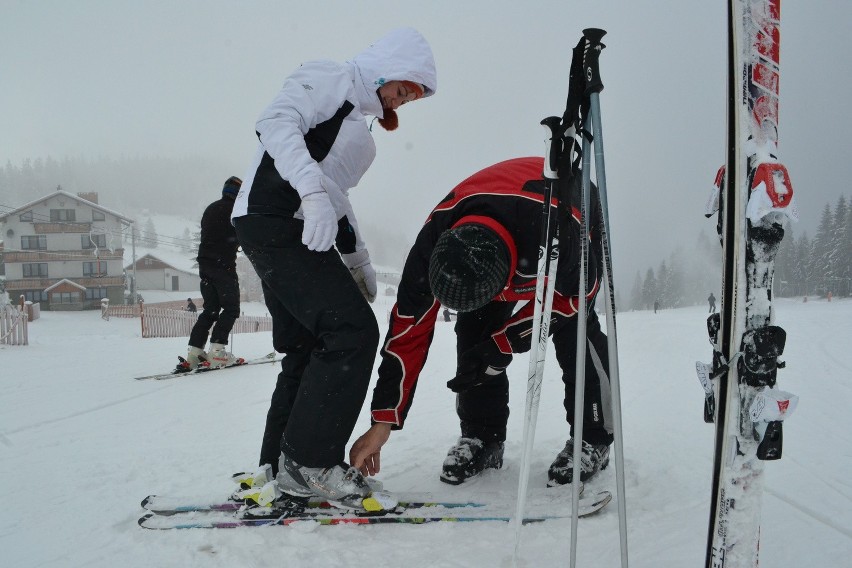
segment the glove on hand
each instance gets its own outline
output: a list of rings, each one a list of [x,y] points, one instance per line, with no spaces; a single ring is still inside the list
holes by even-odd
[[[302,198],[301,207],[304,218],[304,227],[302,235],[302,241],[311,251],[325,251],[330,249],[334,242],[338,230],[337,216],[328,195],[324,190],[306,195]]]
[[[454,393],[460,393],[474,387],[479,386],[488,382],[498,375],[502,373],[512,360],[512,355],[501,352],[494,340],[490,339],[475,346],[462,354],[459,359],[458,371],[456,377],[448,381],[447,385]]]
[[[371,264],[368,251],[364,248],[363,250],[341,255],[353,278],[367,301],[371,303],[375,301],[377,294],[377,290],[376,273]]]

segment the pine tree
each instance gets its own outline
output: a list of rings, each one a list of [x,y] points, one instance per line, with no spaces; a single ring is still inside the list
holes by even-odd
[[[630,295],[630,310],[636,310],[643,309],[643,304],[642,281],[639,271],[637,269]]]
[[[685,253],[681,247],[677,247],[674,252],[670,255],[668,266],[669,270],[668,280],[669,292],[669,307],[675,308],[687,305],[687,295],[685,271],[687,265]]]
[[[144,230],[142,232],[141,238],[142,242],[142,246],[153,249],[157,247],[158,241],[158,237],[154,223],[152,218],[149,217],[146,222]]]
[[[824,295],[827,291],[827,282],[833,277],[830,259],[834,217],[832,213],[830,205],[826,204],[824,208],[818,228],[812,244],[813,250],[810,270],[813,278],[819,289],[814,290],[817,294]]]
[[[644,309],[650,309],[658,298],[659,291],[657,278],[656,277],[653,268],[649,268],[646,273],[642,288],[642,298]]]
[[[795,267],[797,262],[796,253],[797,249],[796,244],[796,239],[791,225],[785,229],[785,235],[781,242],[775,261],[775,269],[774,284],[775,294],[780,297],[788,297],[796,294],[796,284]]]
[[[827,282],[827,290],[830,291],[835,295],[846,295],[846,285],[842,275],[844,267],[842,259],[844,244],[844,236],[848,211],[847,203],[845,196],[841,195],[835,208],[829,238],[829,244],[827,254],[827,264],[831,270]]]
[[[841,279],[841,289],[837,291],[839,295],[848,296],[852,295],[852,206],[849,206],[847,201],[846,213],[845,218],[839,220],[841,224],[839,239],[839,251],[837,257],[837,277]]]
[[[804,296],[814,293],[815,285],[813,281],[812,263],[810,261],[813,251],[813,247],[806,232],[802,234],[796,245],[794,272],[797,293]]]

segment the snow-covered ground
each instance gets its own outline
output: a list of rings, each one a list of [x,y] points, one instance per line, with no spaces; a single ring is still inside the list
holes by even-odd
[[[255,466],[269,398],[277,370],[264,365],[166,381],[134,381],[133,377],[168,369],[185,348],[186,339],[141,339],[138,320],[102,320],[95,311],[79,313],[46,313],[30,326],[30,346],[0,348],[0,564],[11,567],[251,567],[255,566],[486,567],[511,565],[514,532],[510,524],[492,523],[320,527],[308,522],[292,527],[225,530],[150,531],[137,527],[141,499],[149,494],[217,498],[231,492],[230,473]],[[695,359],[710,360],[703,307],[619,314],[630,566],[683,568],[703,565],[708,514],[713,431],[702,419],[703,393],[692,371]],[[788,330],[787,368],[779,374],[781,388],[800,394],[800,405],[785,427],[784,458],[767,465],[760,566],[848,567],[852,540],[852,365],[848,356],[852,338],[852,300],[823,301],[779,300],[777,322]],[[520,453],[527,358],[518,357],[512,367],[512,413],[504,468],[455,488],[438,482],[442,459],[459,432],[452,394],[445,386],[454,369],[452,324],[440,323],[406,428],[394,434],[383,454],[381,479],[390,491],[431,493],[434,498],[491,500],[514,508]],[[570,512],[567,491],[545,489],[547,467],[566,439],[559,375],[551,350],[547,368],[531,472],[528,515],[562,504]],[[580,521],[577,566],[619,567],[617,506],[613,503],[599,515]],[[527,567],[567,565],[571,519],[524,526],[520,562]],[[253,358],[272,350],[269,333],[235,335],[236,354]],[[614,489],[614,469],[611,465],[589,489]],[[383,327],[391,299],[380,297],[375,310]],[[365,407],[355,437],[369,425]]]

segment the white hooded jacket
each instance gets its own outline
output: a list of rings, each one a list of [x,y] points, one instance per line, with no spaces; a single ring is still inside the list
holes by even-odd
[[[436,69],[431,48],[421,34],[412,28],[400,28],[390,32],[349,62],[315,61],[303,64],[286,79],[282,89],[257,120],[256,127],[259,144],[233,208],[232,219],[251,214],[269,214],[301,218],[301,197],[320,191],[327,192],[339,219],[347,218],[354,230],[355,243],[340,242],[347,234],[338,235],[338,249],[342,254],[364,249],[348,196],[348,190],[356,186],[375,158],[376,148],[366,120],[367,115],[383,117],[383,110],[376,90],[390,80],[409,80],[424,85],[424,96],[431,96],[437,89]]]

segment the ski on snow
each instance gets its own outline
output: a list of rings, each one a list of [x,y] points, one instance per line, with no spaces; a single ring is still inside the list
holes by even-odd
[[[757,568],[758,558],[764,461],[781,458],[783,420],[793,412],[798,398],[776,388],[776,377],[787,334],[773,323],[772,289],[775,257],[784,234],[784,221],[797,218],[789,175],[777,158],[780,57],[780,0],[728,0],[728,103],[726,164],[717,172],[715,198],[709,203],[708,216],[719,210],[717,227],[723,246],[722,291],[721,313],[710,316],[707,324],[713,351],[712,364],[696,363],[696,369],[705,392],[704,421],[716,423],[711,503],[705,568]]]
[[[180,365],[174,370],[170,372],[138,377],[134,380],[164,380],[222,370],[245,366],[278,362],[281,359],[276,359],[274,352],[258,358],[246,360],[241,359],[235,364],[222,367],[199,367],[190,370],[182,369]],[[183,358],[179,357],[183,363]]]
[[[217,511],[222,512],[238,512],[244,504],[242,501],[235,501],[231,500],[220,502],[183,501],[156,495],[147,496],[140,505],[148,511],[163,516],[167,516],[184,513]],[[472,507],[487,507],[484,503],[470,502],[454,502],[424,501],[399,501],[398,506],[407,509],[433,507],[453,508]],[[335,509],[334,505],[325,501],[310,501],[307,506],[308,509]]]
[[[158,496],[148,496],[141,504],[148,511],[137,522],[142,528],[162,530],[169,529],[231,528],[265,526],[288,526],[294,523],[308,521],[315,522],[321,525],[366,524],[422,524],[440,522],[509,522],[513,517],[503,514],[492,513],[488,504],[473,502],[458,502],[401,500],[394,509],[376,512],[357,512],[337,508],[326,502],[311,502],[303,513],[286,516],[280,515],[241,517],[241,503],[230,501],[217,503],[181,502]],[[610,502],[612,497],[608,491],[602,491],[592,496],[582,497],[580,503],[580,516],[588,516],[598,512]],[[523,519],[525,524],[549,520],[570,518],[570,515],[546,515]],[[432,514],[424,515],[423,510],[427,510]],[[469,515],[459,512],[470,511]],[[446,513],[438,512],[445,509]]]

